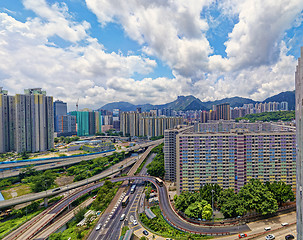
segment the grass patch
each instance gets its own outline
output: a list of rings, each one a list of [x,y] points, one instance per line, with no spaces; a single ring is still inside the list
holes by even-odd
[[[48,204],[50,204],[56,202],[60,200],[64,197],[63,195],[59,195],[59,196],[54,197],[48,200]]]
[[[18,227],[24,223],[40,213],[46,209],[44,208],[42,208],[34,212],[27,214],[27,216],[23,216],[19,218],[16,218],[12,219],[2,222],[0,222],[0,239],[3,239],[1,238],[12,230]]]
[[[141,172],[141,171],[145,164],[150,155],[149,153],[148,155],[140,165],[135,172],[134,175],[136,175]]]
[[[141,172],[141,171],[145,164],[147,160],[153,152],[153,148],[152,150],[147,156],[137,169],[134,174],[135,175],[136,175]]]
[[[122,229],[121,234],[121,236],[124,236],[129,229],[129,227],[128,226],[124,226]]]
[[[160,235],[164,237],[171,238],[178,240],[185,239],[193,239],[197,240],[202,239],[210,239],[214,237],[187,233],[188,232],[183,232],[178,230],[174,228],[166,222],[166,221],[161,214],[161,211],[158,205],[153,207],[151,207],[151,211],[152,210],[156,216],[156,217],[152,219],[148,219],[145,213],[141,213],[139,216],[140,220],[143,224],[145,226],[153,232],[158,235]]]
[[[3,190],[1,192],[5,200],[7,200],[16,197],[24,195],[32,192],[31,189],[28,184],[18,184],[13,187],[9,189]]]

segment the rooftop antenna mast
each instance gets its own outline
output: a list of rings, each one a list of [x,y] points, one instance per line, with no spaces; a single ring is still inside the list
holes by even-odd
[[[76,111],[78,111],[78,109],[79,97],[76,103]]]

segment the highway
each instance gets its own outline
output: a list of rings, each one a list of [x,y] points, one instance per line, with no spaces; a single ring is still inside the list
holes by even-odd
[[[0,201],[0,209],[16,205],[27,202],[32,201],[43,198],[47,198],[70,190],[76,188],[83,186],[109,176],[115,173],[119,172],[123,169],[132,165],[137,161],[138,157],[130,157],[132,158],[127,158],[119,163],[118,163],[99,174],[87,179],[80,181],[62,187],[57,191],[53,191],[56,189],[53,189],[33,194],[29,194],[19,197],[4,201]],[[138,163],[134,165],[134,166],[130,171],[130,175],[134,174],[137,168],[153,147],[164,141],[161,139],[156,141],[150,142],[148,144],[152,143],[156,144],[149,147],[140,157]]]
[[[41,214],[32,221],[25,224],[15,231],[8,235],[5,239],[18,239],[23,240],[30,239],[36,234],[40,231],[48,224],[57,216],[70,204],[78,198],[82,196],[86,193],[90,191],[103,185],[103,182],[89,185],[89,181],[94,182],[95,181],[94,177],[90,178],[91,179],[84,180],[84,183],[88,185],[81,189],[74,192],[70,195],[63,199],[54,206],[52,208],[48,209]],[[134,174],[134,173],[138,167],[148,155],[154,146],[150,146],[140,157],[136,164],[130,169],[129,174]],[[118,170],[121,170],[121,163],[115,165]],[[113,170],[106,174],[112,175]],[[124,178],[124,184],[127,184],[126,180]],[[127,162],[121,162],[126,165],[127,165]],[[139,157],[133,157],[135,160]],[[99,177],[103,178],[102,177],[102,172]],[[113,182],[117,182],[116,178]],[[59,191],[54,192],[57,194]],[[34,195],[39,195],[38,193]]]
[[[49,209],[34,222],[30,225],[25,228],[18,229],[14,234],[15,235],[10,235],[4,238],[4,240],[12,239],[17,240],[25,240],[30,239],[49,223],[65,209],[70,204],[77,199],[86,193],[90,192],[90,191],[103,185],[103,182],[102,182],[86,188],[72,194],[63,199],[58,203],[51,208]]]
[[[89,206],[94,200],[93,198],[89,198],[81,204],[71,211],[70,211],[62,216],[53,223],[44,229],[35,236],[34,237],[35,240],[39,240],[46,239],[50,236],[49,235],[55,232],[68,222],[75,216],[75,212],[76,212],[81,208]]]
[[[124,208],[123,209],[120,202],[115,210],[113,208],[112,216],[108,215],[102,216],[102,217],[98,223],[99,225],[99,222],[102,226],[102,227],[99,231],[93,230],[91,234],[88,238],[88,240],[93,240],[98,239],[96,240],[119,239],[119,235],[124,221],[120,221],[120,218],[122,214],[126,214],[127,215],[135,199],[135,194],[130,194],[130,190],[128,190],[125,195],[125,196],[129,195],[129,201],[128,205]]]
[[[113,182],[132,180],[140,180],[152,182],[157,188],[159,197],[160,207],[165,218],[173,225],[177,228],[181,230],[199,234],[208,235],[224,235],[247,231],[251,230],[245,225],[225,227],[214,227],[195,225],[191,223],[186,222],[179,217],[174,211],[171,206],[168,197],[166,186],[161,187],[157,185],[155,180],[153,177],[145,176],[128,176],[126,177],[121,177],[109,180]],[[12,239],[23,239],[25,240],[30,238],[40,230],[44,226],[48,223],[72,202],[72,201],[95,188],[99,187],[104,183],[100,183],[88,186],[87,186],[62,200],[58,203],[44,216],[37,220],[38,224],[35,224],[32,226],[26,228],[30,229],[27,234],[23,233],[21,238],[17,236],[19,238],[10,238]],[[119,223],[113,225],[114,229],[106,232],[112,232],[119,227]],[[118,216],[123,210],[119,209],[116,216]],[[92,178],[90,178],[90,182],[93,182]],[[86,179],[84,182],[89,183]],[[127,212],[128,207],[124,210]],[[141,161],[145,158],[140,158]],[[99,179],[101,178],[99,175]]]
[[[44,164],[42,165],[38,165],[34,167],[34,169],[39,170],[45,170],[49,169],[58,168],[71,165],[78,163],[82,161],[86,161],[91,160],[98,157],[102,157],[111,155],[115,152],[121,152],[121,150],[115,150],[115,151],[104,153],[93,154],[89,154],[84,156],[73,156],[69,158],[56,158],[43,160],[39,161],[38,159],[35,159],[35,161],[29,162],[26,160],[23,162],[14,163],[8,162],[3,162],[0,166],[0,170],[3,169],[10,168],[14,168],[18,167],[19,168],[17,169],[13,169],[9,170],[1,171],[0,175],[0,179],[3,178],[18,176],[19,174],[20,169],[19,167],[25,167],[31,165],[40,164]],[[127,152],[142,149],[140,148],[145,148],[153,145],[157,145],[163,142],[163,139],[159,139],[159,140],[147,142],[148,143],[138,144],[132,147],[127,148]]]
[[[163,213],[170,222],[179,229],[190,232],[206,235],[222,235],[244,231],[248,231],[249,229],[246,225],[227,227],[212,227],[214,228],[204,226],[194,225],[190,223],[182,221],[179,217],[173,210],[171,206],[167,197],[167,191],[165,186],[159,187],[153,177],[141,176],[133,176],[129,177],[121,177],[109,180],[113,182],[131,180],[140,180],[152,182],[157,187],[159,196],[160,206]],[[101,183],[95,184],[76,192],[62,200],[47,211],[30,226],[26,226],[26,231],[22,230],[11,238],[6,237],[5,240],[14,239],[26,240],[31,238],[37,233],[62,211],[72,202],[81,196],[95,188],[102,186],[103,182]]]
[[[61,187],[59,191],[53,191],[56,189],[53,189],[45,191],[39,193],[29,194],[8,200],[0,201],[0,209],[8,207],[17,205],[23,203],[47,197],[47,198],[73,189],[76,188],[83,186],[109,176],[115,173],[117,173],[121,171],[121,169],[125,168],[132,165],[133,164],[137,161],[138,157],[132,157],[126,159],[115,165],[109,168],[101,173],[94,176],[90,178]]]
[[[99,231],[94,228],[91,233],[87,239],[92,240],[99,239],[97,240],[117,239],[119,238],[121,227],[122,229],[123,221],[120,221],[120,216],[124,213],[126,216],[126,220],[124,222],[128,222],[126,221],[129,220],[130,211],[133,216],[136,216],[136,213],[131,211],[132,205],[136,205],[141,195],[142,190],[144,186],[142,186],[143,182],[137,180],[132,184],[136,184],[137,186],[136,190],[134,194],[130,194],[130,191],[127,192],[127,194],[124,193],[117,201],[114,208],[107,211],[103,214],[96,225],[96,226],[101,223],[102,227]],[[147,172],[146,166],[152,161],[155,156],[155,154],[150,155],[140,173],[141,175],[145,175]],[[129,202],[126,208],[122,208],[121,203],[121,199],[126,195],[129,195]],[[134,165],[133,169],[135,170],[136,168]],[[105,222],[109,220],[108,224]]]

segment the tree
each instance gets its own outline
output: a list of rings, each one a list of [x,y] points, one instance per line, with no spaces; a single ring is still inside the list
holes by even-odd
[[[184,213],[189,217],[192,218],[197,219],[202,217],[203,218],[204,218],[203,215],[207,215],[210,213],[204,213],[204,207],[207,212],[208,210],[209,212],[209,206],[211,210],[210,214],[212,214],[212,210],[210,205],[204,200],[199,200],[195,202],[190,204],[187,208]],[[206,209],[205,206],[209,205],[208,206]]]
[[[185,196],[181,194],[180,196],[176,195],[174,197],[175,207],[179,210],[183,212],[184,212],[186,208],[185,209],[185,204],[186,200]]]
[[[93,219],[94,221],[95,215],[96,214],[92,214],[92,213],[88,215],[85,220],[85,224],[88,228],[91,226]]]
[[[212,199],[214,203],[217,202],[219,196],[222,191],[222,188],[217,184],[205,184],[204,186],[200,188],[199,192],[200,192],[201,199],[203,199],[207,201],[210,205],[212,203]],[[213,189],[213,194],[212,192]]]
[[[202,218],[208,220],[210,220],[211,219],[213,214],[213,210],[210,204],[206,204],[203,208],[202,213]]]
[[[24,151],[21,153],[21,158],[24,159],[28,159],[29,157],[29,156],[28,152]]]
[[[32,165],[25,168],[26,169],[21,169],[19,175],[20,179],[22,179],[29,176],[34,176],[38,174],[38,172],[33,168],[34,166]]]
[[[240,216],[244,215],[247,211],[243,205],[243,202],[240,201],[238,197],[235,193],[233,189],[229,188],[230,189],[226,189],[221,192],[218,198],[218,206],[223,214],[225,218],[232,217]]]
[[[159,177],[164,177],[165,170],[164,169],[164,163],[160,162],[153,162],[155,161],[151,162],[151,163],[147,165],[147,173],[152,176]]]
[[[148,200],[150,198],[150,194],[152,189],[149,185],[146,189],[145,194],[146,199]]]
[[[50,171],[47,171],[41,175],[36,176],[32,177],[31,182],[31,188],[33,192],[39,192],[44,191],[48,189],[54,184],[54,180],[56,179],[56,175],[55,177]]]
[[[51,240],[59,240],[63,239],[62,236],[62,232],[57,232],[59,233],[52,233],[49,237],[48,239]]]
[[[183,212],[193,203],[197,202],[198,201],[203,201],[200,197],[200,196],[199,192],[193,192],[183,191],[179,196],[175,195],[174,199],[175,203],[175,207],[179,210]]]
[[[152,149],[151,153],[152,152],[157,154],[151,163],[147,165],[147,172],[152,176],[160,177],[160,178],[164,177],[165,172],[164,165],[164,157],[163,148],[163,144],[160,144],[160,145]]]
[[[74,218],[76,223],[80,222],[84,217],[86,210],[85,208],[81,207],[77,210],[74,210],[74,214],[75,216]]]
[[[185,213],[185,215],[191,218],[196,219],[197,219],[201,217],[203,208],[202,208],[200,203],[199,202],[195,202],[191,204],[186,208],[186,209],[184,213]]]
[[[96,134],[95,132],[95,136],[105,136],[105,133],[101,132],[97,132]]]
[[[267,182],[265,184],[268,189],[273,193],[274,197],[277,201],[280,207],[283,203],[284,203],[288,201],[288,200],[293,201],[295,200],[295,197],[291,187],[291,185],[288,185],[284,182],[280,181],[278,182],[274,181],[273,183]]]
[[[243,186],[239,192],[239,198],[245,209],[250,210],[254,210],[258,213],[260,213],[264,215],[276,212],[278,208],[278,204],[276,199],[274,197],[273,193],[263,184],[262,184],[260,180],[256,179],[251,179],[249,183]]]

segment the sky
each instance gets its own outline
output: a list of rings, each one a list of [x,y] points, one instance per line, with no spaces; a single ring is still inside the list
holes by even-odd
[[[260,100],[284,91],[294,90],[294,74],[303,41],[303,0],[110,0],[0,0],[0,87],[9,91],[10,95],[22,93],[24,89],[40,87],[55,98],[67,102],[69,110],[74,110],[77,100],[80,108],[96,109],[109,102],[126,101],[135,104],[161,104],[173,101],[180,95],[192,95],[205,101],[237,96]]]

